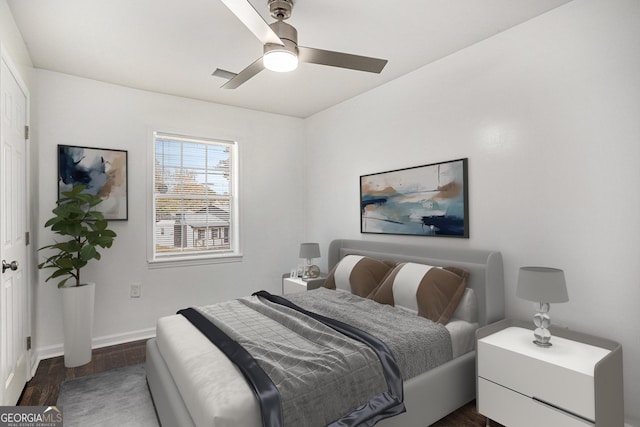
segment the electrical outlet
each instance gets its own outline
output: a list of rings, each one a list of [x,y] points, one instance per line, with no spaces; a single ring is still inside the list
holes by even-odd
[[[130,292],[130,298],[140,298],[141,296],[141,290],[142,284],[138,282],[136,283],[131,283]]]

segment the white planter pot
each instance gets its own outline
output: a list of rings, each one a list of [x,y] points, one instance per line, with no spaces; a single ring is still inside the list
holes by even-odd
[[[63,319],[64,341],[64,359],[65,367],[74,367],[83,365],[91,361],[93,321],[94,315],[95,283],[78,286],[61,288],[62,294]]]

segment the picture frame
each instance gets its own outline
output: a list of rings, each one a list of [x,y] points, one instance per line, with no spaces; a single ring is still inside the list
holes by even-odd
[[[365,175],[360,175],[360,191],[361,233],[431,236],[469,238],[468,167],[468,158],[453,160]]]
[[[86,192],[98,195],[104,200],[98,207],[107,220],[128,220],[128,152],[124,150],[67,145],[66,145],[59,144],[57,148],[58,168],[58,199],[62,197],[62,192],[69,191],[75,186],[81,184],[86,186]]]

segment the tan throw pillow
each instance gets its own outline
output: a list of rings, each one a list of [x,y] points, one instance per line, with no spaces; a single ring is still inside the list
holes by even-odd
[[[414,311],[421,316],[442,324],[446,324],[457,307],[464,292],[469,273],[462,269],[454,267],[435,267],[423,264],[409,263],[400,263],[392,270],[383,282],[369,297],[380,303],[400,306]]]
[[[359,255],[347,255],[336,265],[329,274],[323,285],[324,288],[349,290],[354,294],[362,297],[366,297],[383,281],[386,276],[392,269],[395,263],[385,261],[381,261],[371,258]]]

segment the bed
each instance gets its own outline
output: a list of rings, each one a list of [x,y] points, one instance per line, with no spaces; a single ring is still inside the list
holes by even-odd
[[[399,263],[411,263],[463,269],[469,273],[463,298],[446,326],[452,337],[453,359],[423,373],[404,381],[404,401],[406,412],[391,418],[382,420],[376,424],[383,427],[410,426],[425,427],[476,398],[474,332],[476,328],[504,318],[504,288],[502,258],[499,252],[492,251],[357,240],[338,239],[331,242],[328,253],[328,262],[330,270],[346,258],[362,257]],[[199,394],[215,393],[208,388],[213,381],[223,383],[231,389],[223,395],[223,403],[229,406],[226,420],[206,423],[214,427],[229,425],[243,426],[259,425],[259,408],[244,395],[240,396],[235,390],[247,386],[229,360],[219,353],[214,345],[198,337],[200,333],[178,316],[169,316],[158,321],[157,337],[148,341],[146,361],[147,380],[162,426],[199,426],[206,417],[202,412],[209,409],[195,407],[193,402],[200,399]],[[193,378],[194,383],[185,386],[185,375]],[[183,355],[192,351],[197,357]]]

